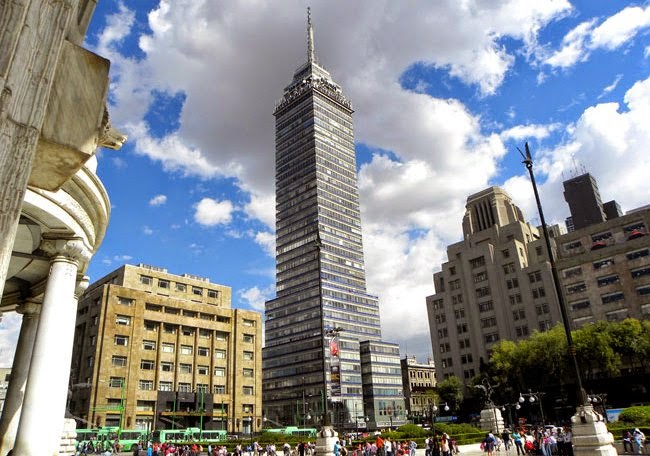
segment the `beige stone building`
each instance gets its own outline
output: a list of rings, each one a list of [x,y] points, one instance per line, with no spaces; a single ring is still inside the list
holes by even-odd
[[[402,376],[402,382],[408,418],[417,423],[423,422],[425,416],[429,416],[431,409],[434,404],[434,389],[436,385],[435,370],[435,363],[433,359],[429,358],[426,363],[419,363],[415,356],[407,356],[400,360]]]
[[[80,423],[77,427],[120,425],[125,429],[163,429],[201,426],[205,429],[227,429],[229,433],[247,434],[258,431],[262,425],[261,313],[231,308],[231,289],[197,276],[169,274],[165,269],[141,264],[137,266],[125,265],[91,285],[79,301],[70,382],[71,395],[70,410]]]
[[[599,320],[616,321],[631,317],[639,319],[650,319],[650,237],[647,230],[650,225],[650,207],[629,212],[624,215],[565,234],[558,239],[558,251],[557,268],[574,329]]]
[[[480,362],[489,360],[491,347],[500,340],[519,340],[527,338],[534,330],[545,331],[561,321],[549,263],[546,258],[543,240],[538,229],[524,220],[522,213],[505,191],[497,187],[491,187],[468,197],[463,224],[464,240],[447,247],[448,260],[433,277],[436,294],[426,298],[432,345],[438,381],[454,375],[466,382],[479,373]],[[559,227],[551,227],[552,236],[559,236]]]

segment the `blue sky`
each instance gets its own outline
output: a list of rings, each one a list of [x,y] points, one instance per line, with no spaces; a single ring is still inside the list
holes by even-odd
[[[487,0],[410,1],[311,1],[317,56],[353,103],[368,289],[380,298],[384,339],[400,342],[402,354],[414,354],[423,359],[431,353],[424,297],[434,292],[431,276],[446,259],[445,246],[462,239],[461,222],[467,196],[492,184],[504,187],[534,224],[537,220],[531,186],[516,149],[529,141],[548,221],[561,222],[568,214],[560,182],[584,168],[597,177],[604,202],[614,198],[627,210],[650,203],[644,184],[649,171],[650,129],[650,5],[649,1]],[[85,46],[111,60],[110,110],[113,124],[130,136],[122,151],[100,150],[97,171],[112,201],[111,221],[104,241],[87,271],[93,281],[125,263],[151,263],[172,272],[197,274],[233,288],[233,306],[262,310],[264,300],[274,296],[274,106],[295,70],[306,58],[306,1],[294,0],[274,2],[175,0],[102,1],[98,3]]]

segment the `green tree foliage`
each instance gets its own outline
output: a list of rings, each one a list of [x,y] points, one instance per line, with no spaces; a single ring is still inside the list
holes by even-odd
[[[463,400],[463,385],[461,380],[455,376],[451,376],[437,384],[437,393],[441,402],[445,402],[452,408],[456,409]]]
[[[493,386],[503,385],[505,389],[516,391],[528,388],[542,388],[546,385],[552,384],[563,385],[566,378],[573,378],[569,375],[571,367],[567,352],[566,336],[562,325],[559,324],[547,332],[534,332],[530,338],[517,342],[503,341],[494,346],[489,367],[486,374]],[[585,379],[591,379],[597,375],[618,376],[622,367],[631,368],[639,373],[647,372],[650,355],[650,321],[641,321],[633,319],[627,319],[621,322],[599,322],[587,325],[572,333],[577,358]]]
[[[636,406],[634,407],[630,407],[622,411],[619,417],[619,421],[625,422],[635,426],[650,426],[650,406]]]

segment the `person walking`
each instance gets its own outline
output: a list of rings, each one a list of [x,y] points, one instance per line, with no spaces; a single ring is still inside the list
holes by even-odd
[[[521,455],[525,455],[525,451],[523,445],[523,438],[525,438],[521,435],[521,431],[517,429],[516,428],[512,435],[516,447],[517,453],[518,456]]]
[[[639,428],[635,428],[632,434],[632,436],[637,446],[637,454],[641,454],[644,447],[645,440],[645,436],[644,434]]]

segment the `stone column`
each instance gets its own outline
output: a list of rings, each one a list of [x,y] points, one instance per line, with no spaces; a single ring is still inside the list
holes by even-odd
[[[23,315],[20,332],[12,367],[11,376],[7,391],[2,417],[0,421],[0,456],[4,456],[13,448],[21,412],[27,379],[41,308],[41,304],[33,300],[29,300],[15,308],[17,312]]]
[[[45,239],[40,247],[51,255],[50,272],[46,286],[39,325],[37,331],[21,414],[13,454],[22,455],[53,455],[58,453],[62,433],[68,387],[76,317],[77,303],[75,297],[78,267],[80,261],[89,259],[90,253],[79,238],[71,239]]]

